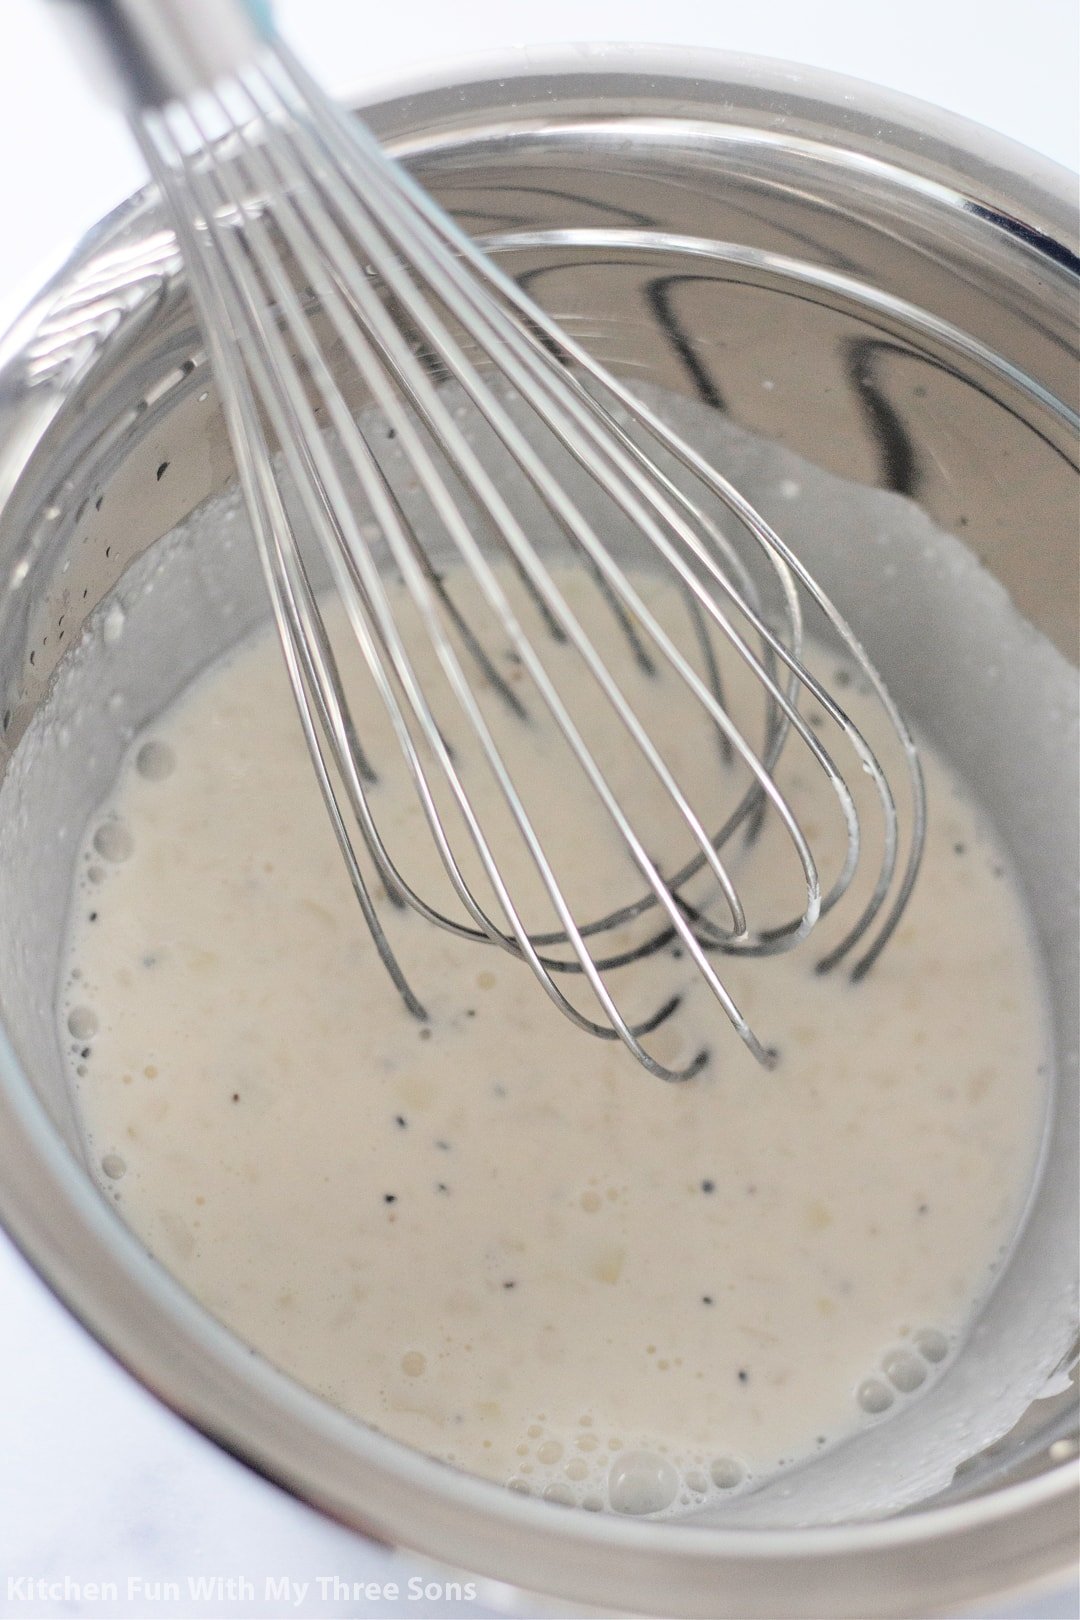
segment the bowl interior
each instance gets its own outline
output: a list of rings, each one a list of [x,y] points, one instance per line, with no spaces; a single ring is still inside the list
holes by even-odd
[[[1073,1454],[1067,1301],[1075,1284],[1076,1004],[1075,801],[1074,717],[1058,712],[1049,653],[1024,634],[991,654],[970,625],[972,599],[1004,588],[1025,618],[1066,657],[1076,657],[1075,426],[1069,410],[1073,269],[1030,196],[1031,228],[1020,228],[976,168],[941,139],[913,162],[909,128],[877,121],[873,140],[822,97],[719,75],[712,83],[610,73],[584,97],[580,74],[563,74],[554,101],[525,75],[507,104],[506,81],[402,99],[370,112],[420,178],[526,289],[616,371],[653,396],[780,526],[784,481],[803,488],[798,544],[871,646],[900,703],[970,779],[1008,843],[1032,905],[1056,1031],[1057,1067],[1041,1180],[1018,1240],[964,1354],[926,1404],[925,1430],[968,1412],[971,1442],[960,1470],[928,1471],[895,1501],[910,1517],[1042,1475]],[[238,502],[232,501],[234,544],[206,553],[180,597],[164,588],[122,661],[93,668],[98,712],[81,703],[34,730],[59,659],[100,649],[101,606],[171,577],[154,544],[231,483],[234,467],[173,242],[151,198],[141,197],[100,229],[13,335],[0,385],[0,424],[7,426],[0,480],[0,916],[0,1009],[12,1051],[0,1051],[0,1083],[25,1135],[0,1113],[0,1160],[31,1142],[33,1163],[9,1187],[7,1213],[18,1236],[104,1338],[126,1353],[103,1271],[77,1286],[45,1258],[62,1237],[26,1210],[31,1186],[82,1181],[69,1215],[91,1255],[103,1253],[102,1221],[82,1160],[52,1014],[72,850],[127,741],[207,661],[266,613]],[[411,1469],[358,1424],[334,1432],[360,1479],[335,1485],[316,1404],[273,1385],[222,1428],[187,1398],[174,1368],[166,1392],[239,1450],[358,1523],[372,1523],[373,1474]],[[542,1504],[513,1504],[496,1553],[490,1536],[504,1508],[479,1488],[487,1531],[455,1536],[453,1557],[537,1586],[536,1546],[566,1544],[565,1515]],[[849,1452],[850,1481],[870,1465],[910,1473],[910,1444],[881,1428]],[[275,1468],[259,1441],[259,1425],[276,1433],[282,1401],[301,1435],[305,1469]],[[408,1499],[376,1521],[382,1531],[447,1554],[447,1543]],[[776,1501],[746,1523],[758,1528],[858,1517],[824,1496],[818,1509]],[[971,1428],[970,1417],[1000,1383],[1044,1395],[1017,1423],[1007,1401]],[[443,1469],[424,1484],[431,1502],[473,1513],[472,1489]],[[624,1527],[582,1526],[571,1533],[594,1561],[616,1557]],[[902,551],[902,588],[888,587],[872,537],[886,527]],[[957,567],[946,575],[926,562],[922,540],[932,527],[953,537]],[[603,1584],[568,1574],[576,1595],[621,1602],[613,1563]],[[174,1323],[202,1314],[165,1287],[152,1308]],[[854,1585],[851,1612],[887,1612],[895,1597]],[[203,1324],[201,1348],[225,1366],[229,1355]],[[71,797],[69,746],[81,749],[78,795]],[[676,1529],[666,1536],[673,1561],[690,1545]],[[33,1114],[31,1093],[45,1107],[56,1140]]]

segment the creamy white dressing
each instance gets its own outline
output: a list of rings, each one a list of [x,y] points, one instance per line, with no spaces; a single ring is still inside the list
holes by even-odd
[[[86,831],[60,1009],[93,1166],[126,1221],[205,1305],[268,1358],[355,1416],[452,1464],[555,1500],[638,1513],[673,1511],[730,1495],[915,1400],[966,1328],[1018,1219],[1035,1165],[1045,1094],[1041,990],[1022,906],[994,837],[948,767],[924,749],[931,818],[923,874],[897,936],[864,983],[813,971],[840,922],[830,918],[812,948],[763,960],[721,958],[723,979],[781,1061],[772,1073],[755,1065],[688,962],[669,950],[624,972],[638,1016],[678,991],[683,1003],[652,1042],[663,1062],[711,1053],[703,1074],[681,1087],[653,1080],[619,1046],[590,1040],[556,1012],[520,964],[408,915],[392,920],[393,943],[431,1018],[422,1026],[407,1014],[380,967],[322,811],[273,639],[263,634],[202,678],[131,749],[112,798]],[[518,782],[584,915],[612,895],[605,829],[545,726],[501,723]],[[358,730],[383,777],[372,797],[394,849],[424,892],[450,901],[376,699],[361,679],[352,692]],[[713,737],[672,723],[674,687],[640,680],[635,699],[697,803],[710,804],[719,770]],[[842,828],[824,781],[796,752],[779,772],[828,875],[840,861]],[[790,914],[799,876],[772,826],[738,868],[761,921]],[[647,822],[653,788],[601,721],[614,780]],[[579,604],[605,657],[624,671],[626,646],[582,590]],[[476,805],[491,826],[502,826],[493,783],[475,774]],[[648,581],[649,600],[677,626],[677,603]],[[499,855],[533,892],[521,855],[504,840]],[[418,674],[437,686],[432,655],[419,652]],[[844,687],[854,713],[871,712],[863,696]]]

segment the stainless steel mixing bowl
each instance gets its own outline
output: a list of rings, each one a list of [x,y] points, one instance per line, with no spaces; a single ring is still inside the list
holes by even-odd
[[[1075,292],[1071,177],[1023,149],[944,114],[849,82],[773,63],[648,49],[509,58],[413,87],[364,111],[379,134],[542,301],[631,377],[648,378],[862,486],[898,492],[971,546],[1033,624],[1074,658],[1077,632]],[[80,1156],[55,1037],[48,1037],[66,892],[62,862],[24,825],[4,829],[9,870],[0,872],[0,1142],[0,1210],[15,1240],[74,1313],[150,1390],[248,1463],[361,1532],[578,1602],[688,1616],[871,1616],[934,1612],[1060,1575],[1076,1548],[1075,1406],[1066,1379],[932,1501],[886,1520],[779,1530],[640,1523],[564,1510],[461,1475],[354,1423],[252,1356],[159,1269],[96,1193]],[[232,476],[232,464],[172,240],[152,196],[139,195],[99,225],[6,338],[0,374],[0,779],[83,620],[143,551]],[[1036,1347],[1040,1323],[1022,1320],[1035,1283],[1067,1289],[1074,1274],[1076,1097],[1067,1077],[1076,1024],[1070,910],[1053,899],[1070,854],[1037,834],[1016,855],[1035,894],[1062,1065],[1040,1187],[971,1353],[985,1364],[1024,1327]],[[13,913],[17,881],[35,902]]]

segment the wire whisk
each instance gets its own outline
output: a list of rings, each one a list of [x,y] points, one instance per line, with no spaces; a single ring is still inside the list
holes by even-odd
[[[653,1075],[683,1081],[702,1069],[707,1050],[675,1065],[660,1061],[648,1038],[678,1011],[677,993],[636,1017],[622,1005],[620,972],[668,948],[681,951],[760,1063],[775,1061],[724,984],[724,959],[792,950],[847,898],[852,911],[816,967],[865,975],[894,931],[917,878],[926,814],[917,749],[885,685],[845,619],[760,511],[569,330],[552,318],[387,155],[364,126],[330,101],[276,35],[227,6],[234,38],[214,53],[172,3],[151,4],[111,6],[110,48],[129,74],[131,124],[177,234],[233,447],[306,744],[349,877],[381,960],[412,1015],[427,1016],[388,938],[387,917],[410,910],[440,929],[520,958],[558,1009],[589,1035],[620,1040]],[[339,601],[445,877],[446,896],[420,893],[389,846],[379,807],[380,761],[353,724],[343,651],[326,603]],[[590,910],[568,892],[544,827],[552,808],[531,802],[507,745],[507,729],[541,726],[559,740],[545,795],[564,817],[583,791],[617,853],[626,884]],[[844,653],[886,722],[888,762],[807,663],[807,613]],[[843,830],[843,858],[829,875],[777,774],[782,757],[822,785]],[[797,878],[789,916],[761,918],[748,887],[746,852],[771,828]],[[668,744],[675,735],[708,735],[716,781],[707,803],[688,789]],[[646,822],[616,784],[608,759],[613,749],[645,776],[664,813]],[[618,633],[613,656],[565,587],[572,564]],[[662,678],[673,699],[663,737],[643,722],[634,691]],[[875,831],[868,839],[851,780],[868,783]],[[684,635],[657,606],[655,579],[681,607]],[[497,832],[476,788],[478,769],[499,807]],[[752,727],[730,695],[730,680],[752,694]],[[438,694],[417,666],[435,660]]]

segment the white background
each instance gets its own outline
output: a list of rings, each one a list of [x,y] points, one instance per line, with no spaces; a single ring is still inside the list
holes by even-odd
[[[7,1598],[7,1576],[115,1580],[187,1579],[190,1575],[247,1576],[261,1589],[266,1573],[312,1582],[306,1602],[282,1613],[370,1615],[491,1612],[500,1594],[484,1589],[479,1604],[319,1603],[318,1575],[405,1582],[414,1565],[371,1550],[255,1479],[160,1409],[83,1336],[0,1237],[0,1615],[260,1615],[272,1612],[260,1596],[252,1603],[168,1604],[137,1593],[129,1603],[40,1604]],[[1077,166],[1080,11],[1075,0],[1017,0],[1012,4],[957,0],[752,0],[741,7],[714,0],[395,0],[277,0],[282,29],[333,89],[348,90],[387,78],[404,65],[510,44],[618,40],[718,47],[786,58],[841,71],[921,97],[994,127],[1071,167]],[[141,182],[140,168],[117,115],[95,102],[59,39],[49,0],[0,0],[0,309],[9,310],[97,217]],[[1076,1594],[1058,1594],[1011,1611],[1024,1617],[1076,1615]]]
[[[1078,159],[1077,61],[1080,54],[1080,8],[1074,0],[744,0],[434,0],[276,0],[282,29],[333,90],[345,91],[388,78],[403,66],[502,45],[614,40],[705,46],[781,57],[854,75],[937,103],[1000,130],[1075,169]],[[59,40],[53,0],[0,0],[0,307],[14,288],[34,289],[29,278],[113,204],[141,183],[141,169],[118,115],[98,104]]]

